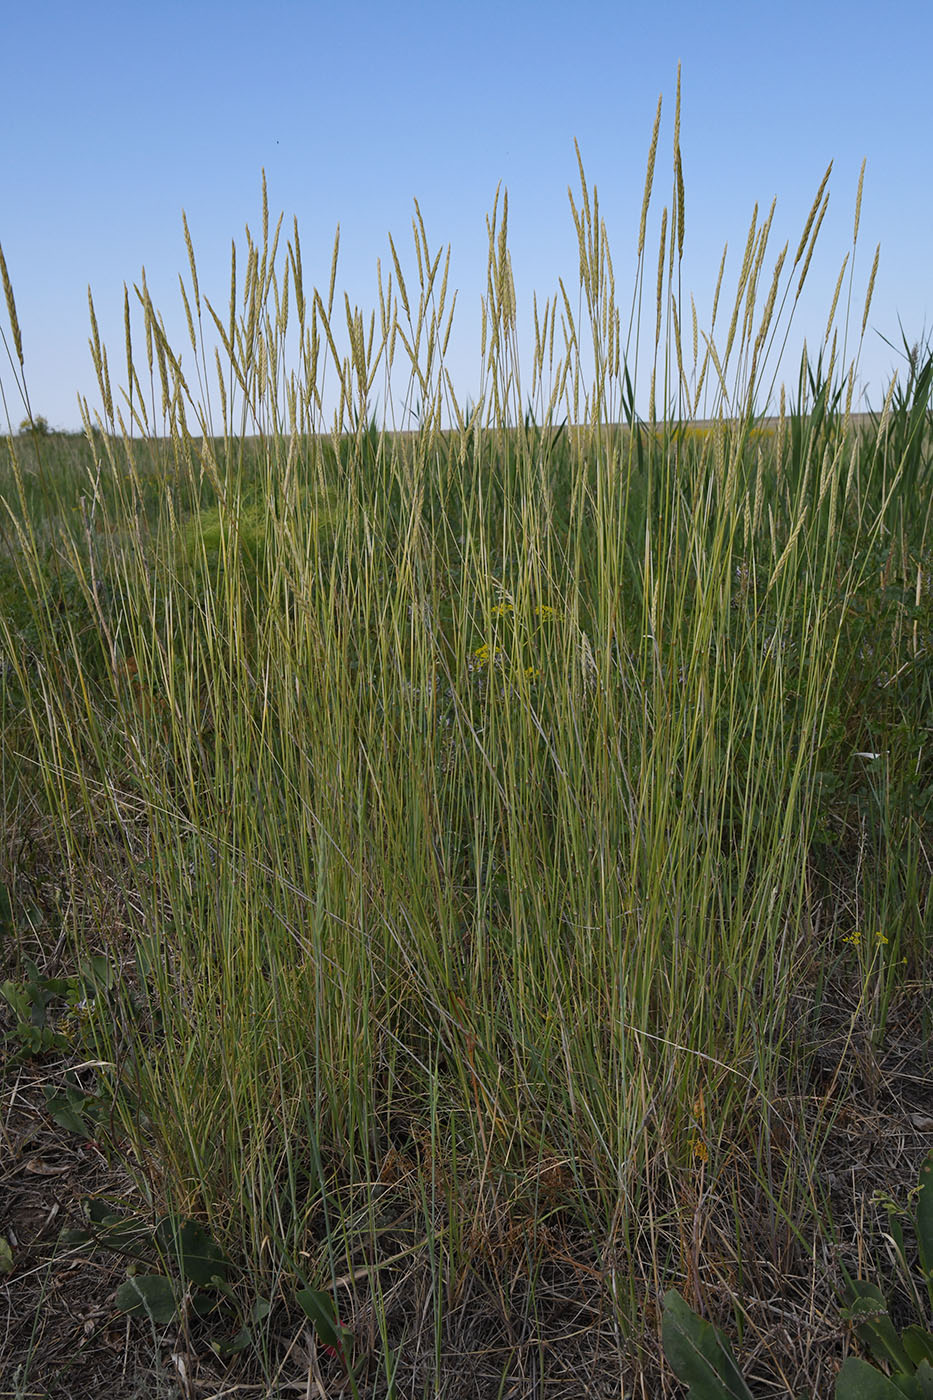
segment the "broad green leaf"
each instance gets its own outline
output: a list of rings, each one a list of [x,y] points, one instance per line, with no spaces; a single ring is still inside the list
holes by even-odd
[[[12,1272],[14,1265],[14,1261],[12,1248],[8,1240],[4,1237],[0,1235],[0,1275]]]
[[[679,1379],[689,1386],[689,1400],[754,1400],[738,1368],[728,1342],[713,1326],[696,1316],[676,1290],[671,1290],[665,1295],[662,1334],[665,1357]]]
[[[22,1022],[28,1021],[31,1014],[31,1005],[29,999],[17,984],[9,980],[0,985],[0,994],[10,1005],[18,1019]]]
[[[57,1093],[49,1086],[44,1086],[47,1110],[54,1121],[65,1129],[89,1140],[93,1139],[94,1134],[90,1123],[85,1114],[87,1109],[94,1110],[94,1096],[69,1087],[62,1093]]]
[[[857,1337],[867,1346],[878,1361],[891,1364],[897,1371],[908,1373],[913,1369],[907,1354],[888,1314],[886,1300],[876,1285],[861,1281],[856,1281],[849,1284],[850,1302],[848,1314],[854,1324]]]
[[[156,1325],[166,1325],[172,1321],[177,1311],[174,1289],[169,1279],[160,1274],[132,1275],[118,1288],[115,1299],[117,1309],[129,1315],[145,1315]]]
[[[165,1217],[156,1228],[156,1239],[166,1253],[172,1254],[177,1260],[179,1271],[185,1279],[201,1287],[208,1287],[215,1277],[225,1281],[230,1265],[223,1252],[203,1227],[193,1220],[186,1220],[179,1226],[172,1217]]]
[[[837,1378],[835,1393],[836,1400],[903,1400],[904,1392],[881,1372],[867,1362],[857,1358],[849,1358],[843,1365]]]
[[[296,1294],[297,1301],[313,1324],[320,1340],[325,1344],[333,1347],[340,1352],[343,1346],[343,1330],[339,1325],[333,1299],[326,1293],[304,1288]]]
[[[933,1335],[928,1330],[916,1325],[911,1325],[902,1332],[901,1337],[904,1348],[912,1363],[918,1367],[924,1362],[933,1367]]]

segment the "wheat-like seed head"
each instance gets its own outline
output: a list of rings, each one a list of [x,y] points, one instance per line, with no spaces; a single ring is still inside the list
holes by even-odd
[[[662,107],[662,98],[659,96],[657,109],[649,152],[647,169],[640,220],[638,246],[637,252],[640,258],[644,248],[647,216],[652,189]]]
[[[415,232],[415,240],[417,245],[420,233],[420,239],[423,250],[425,261],[429,259],[429,249],[423,220],[417,198],[415,198],[414,203],[417,219],[417,228]]]
[[[742,338],[744,344],[751,332],[758,285],[776,205],[776,197],[772,202],[768,217],[759,232],[753,268],[749,280],[746,304],[746,313]]]
[[[866,328],[880,256],[880,242],[876,248],[869,280],[863,315],[861,332],[863,336]]]
[[[823,203],[816,221],[799,280],[797,290],[798,298],[802,290],[807,274],[822,222],[828,206],[829,196],[827,195]]]
[[[16,309],[12,285],[1,246],[0,247],[0,275],[2,279],[8,315],[16,353],[21,369],[24,364],[21,335]]]
[[[789,245],[786,243],[780,254],[775,266],[771,284],[763,312],[759,330],[756,340],[754,352],[756,359],[764,343],[770,324],[773,313],[780,276],[787,253]]]
[[[676,150],[675,165],[675,170],[677,201],[677,232],[678,260],[682,259],[683,252],[685,209],[684,190],[681,153],[679,145]]]
[[[497,279],[497,288],[501,297],[503,280],[506,272],[507,246],[508,198],[507,189],[504,193],[502,221],[499,228],[496,261]]]
[[[412,224],[414,239],[414,243],[418,267],[419,286],[422,293],[421,303],[423,308],[423,294],[425,283],[425,265],[420,242],[418,235],[418,226],[414,218]],[[415,206],[417,211],[417,201],[415,201]]]
[[[441,352],[442,358],[446,356],[449,337],[451,332],[454,314],[458,293],[458,289],[455,289],[451,304],[447,325],[443,339]]]
[[[189,302],[182,277],[179,274],[179,284],[185,312],[189,338],[193,351],[197,354],[197,345],[191,310]]]
[[[757,221],[758,211],[757,201],[754,207],[739,277],[739,297],[744,288],[749,273],[753,249],[755,248],[758,229]]]
[[[92,334],[89,343],[95,371],[100,381],[102,370],[102,358],[101,345],[91,288],[89,284],[87,290],[90,321]]]
[[[699,404],[709,364],[710,358],[709,348],[707,347],[704,354],[704,359],[701,366],[694,396],[693,407],[692,412],[694,416],[697,414]]]
[[[585,177],[583,165],[578,143],[575,138],[574,145],[578,163],[583,201],[583,207],[588,227],[592,222],[588,192]]]
[[[866,166],[866,158],[863,157],[858,184],[855,208],[853,239],[853,246],[857,241],[860,219],[860,215],[863,187],[863,183]]]
[[[199,288],[193,244],[185,211],[182,209],[182,218],[185,241],[191,273],[196,307],[200,310]]]
[[[437,304],[437,314],[439,318],[443,315],[443,311],[445,303],[449,272],[451,246],[448,244],[443,276]],[[439,249],[438,257],[441,255]]]
[[[278,321],[278,328],[282,336],[286,336],[289,314],[290,263],[286,260],[283,273],[281,305]]]
[[[574,202],[572,192],[568,185],[568,195],[570,199],[572,213],[578,240],[578,273],[580,285],[585,288],[588,286],[585,231],[582,217],[578,212]]]
[[[388,329],[387,322],[386,300],[383,286],[381,268],[381,260],[377,258],[377,280],[380,308],[380,323],[384,340],[387,336]],[[389,299],[391,304],[391,281],[390,279],[389,292]]]
[[[127,370],[130,392],[132,392],[133,364],[128,288],[124,282],[124,317],[125,351]]]
[[[303,280],[301,254],[297,217],[295,215],[293,242],[290,249],[295,288],[296,308],[301,329],[303,330],[305,318],[305,302],[303,288]]]
[[[770,324],[770,319],[775,311],[775,302],[777,295],[777,284],[780,280],[780,273],[785,265],[785,260],[789,244],[784,245],[776,262],[768,293],[768,298],[765,302],[765,308],[762,313],[761,324],[758,329],[758,334],[755,338],[755,360],[758,360],[758,355],[765,341]]]
[[[338,222],[336,229],[330,277],[327,312],[328,318],[332,313],[336,274],[339,250],[340,226]]]
[[[411,317],[406,287],[402,274],[399,260],[391,234],[389,234],[389,241],[393,259],[399,290],[402,300],[402,304],[406,315],[410,321]]]
[[[677,81],[675,103],[674,144],[675,153],[679,151],[680,139],[681,99],[681,64],[678,62]]]
[[[726,243],[723,250],[718,277],[714,294],[710,327],[710,335],[713,332],[717,315],[718,305],[728,247],[728,243]]]
[[[833,162],[831,160],[822,180],[807,219],[793,263],[793,267],[797,266],[802,256],[815,218],[820,207],[824,191],[832,169]]]
[[[824,340],[828,340],[838,301],[844,274],[849,260],[849,253],[847,253],[844,258],[837,280],[828,318]]]

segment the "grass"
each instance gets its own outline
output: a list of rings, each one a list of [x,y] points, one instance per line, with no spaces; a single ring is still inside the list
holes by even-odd
[[[929,405],[933,360],[915,355],[870,426],[854,420],[853,244],[818,358],[803,358],[795,396],[761,418],[819,226],[822,186],[794,259],[764,273],[770,222],[753,221],[725,326],[697,335],[680,292],[684,197],[675,153],[675,185],[662,222],[656,305],[645,305],[644,217],[626,342],[605,233],[583,174],[573,211],[582,250],[578,315],[563,286],[538,319],[527,406],[517,350],[506,202],[491,215],[481,398],[467,411],[445,373],[447,267],[415,219],[416,284],[396,254],[373,321],[304,286],[297,226],[282,257],[266,209],[225,315],[203,296],[192,247],[185,295],[196,384],[140,287],[145,359],[127,324],[127,389],[119,402],[93,325],[102,407],[81,438],[10,436],[0,486],[0,710],[10,986],[39,988],[68,959],[73,993],[56,1023],[65,1041],[24,1042],[17,1073],[72,1073],[73,1111],[125,1182],[122,1204],[142,1220],[195,1219],[231,1264],[225,1307],[201,1319],[181,1287],[175,1328],[149,1328],[155,1352],[169,1343],[204,1375],[249,1330],[235,1363],[269,1395],[300,1377],[337,1385],[342,1362],[317,1348],[298,1301],[302,1289],[334,1299],[360,1395],[569,1394],[661,1393],[657,1307],[667,1287],[739,1330],[773,1387],[827,1382],[848,1344],[841,1322],[814,1348],[815,1319],[832,1307],[836,1262],[870,1248],[855,1223],[873,1177],[856,1128],[885,1119],[911,1077],[888,1052],[921,1048],[912,1075],[929,1071],[931,595]],[[370,408],[373,384],[405,362],[417,432],[379,428]],[[658,325],[650,371],[634,353],[643,316]],[[897,1182],[915,1183],[923,1132],[906,1145]],[[649,373],[653,411],[643,422],[634,411],[637,376]],[[42,834],[43,881],[23,851],[25,831]],[[326,376],[340,385],[337,416],[323,421]],[[11,294],[12,375],[25,394]]]

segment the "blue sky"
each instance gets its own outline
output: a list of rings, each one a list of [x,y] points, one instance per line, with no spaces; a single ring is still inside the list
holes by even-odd
[[[88,348],[87,286],[91,286],[114,378],[121,379],[123,285],[138,282],[142,265],[172,338],[185,348],[177,276],[187,268],[180,210],[186,209],[204,293],[226,307],[231,239],[260,224],[261,169],[266,171],[271,212],[298,216],[306,280],[327,289],[335,226],[342,225],[338,288],[367,311],[377,305],[376,259],[390,263],[388,233],[414,274],[411,216],[417,196],[432,247],[451,245],[451,286],[460,289],[448,367],[460,395],[475,394],[479,376],[480,298],[485,288],[488,215],[500,180],[509,191],[509,228],[524,362],[531,371],[526,311],[556,290],[559,276],[576,289],[578,255],[566,187],[578,188],[574,137],[606,222],[621,305],[630,298],[647,152],[658,96],[665,99],[648,246],[654,259],[661,205],[670,201],[672,123],[678,61],[682,63],[682,151],[687,198],[683,288],[695,291],[701,326],[708,312],[723,245],[730,242],[725,285],[733,287],[752,209],[778,200],[767,266],[787,239],[792,255],[824,169],[834,159],[830,203],[781,376],[795,384],[800,342],[821,340],[840,262],[849,247],[861,159],[867,159],[853,303],[858,324],[875,245],[881,243],[880,269],[859,368],[859,386],[875,407],[899,358],[881,336],[900,346],[899,315],[911,343],[933,330],[933,279],[930,268],[933,190],[928,98],[933,9],[928,0],[878,6],[834,1],[631,5],[619,0],[447,3],[254,3],[160,0],[160,4],[35,1],[6,9],[0,237],[17,299],[31,404],[55,426],[79,427],[78,393],[99,404]],[[5,356],[0,375],[14,427],[23,413]]]

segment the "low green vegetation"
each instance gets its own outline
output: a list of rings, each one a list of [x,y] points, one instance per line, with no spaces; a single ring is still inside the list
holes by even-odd
[[[772,217],[751,220],[744,259],[704,335],[679,291],[686,217],[679,153],[656,266],[644,249],[658,131],[654,128],[629,329],[625,328],[596,197],[579,174],[580,312],[564,290],[536,311],[531,374],[519,363],[506,201],[492,212],[481,399],[468,411],[446,376],[447,266],[415,218],[416,274],[396,254],[372,320],[305,285],[297,226],[283,255],[265,205],[225,311],[206,299],[189,239],[185,369],[141,283],[142,342],[127,308],[125,392],[119,397],[93,325],[102,407],[81,438],[11,432],[0,472],[0,710],[4,830],[37,821],[58,853],[57,907],[33,919],[10,876],[4,1026],[16,1059],[73,1051],[83,1070],[49,1100],[58,1122],[96,1138],[134,1175],[148,1260],[116,1302],[161,1329],[176,1319],[217,1354],[259,1367],[272,1394],[289,1324],[317,1327],[317,1364],[369,1395],[445,1395],[461,1355],[501,1382],[547,1363],[544,1338],[628,1388],[650,1370],[660,1297],[678,1287],[695,1307],[763,1327],[759,1301],[787,1279],[787,1309],[834,1298],[830,1254],[854,1259],[828,1166],[844,1115],[879,1101],[890,1020],[922,1047],[929,1036],[933,576],[929,412],[933,357],[917,351],[870,424],[851,416],[856,361],[876,272],[852,306],[858,219],[818,357],[804,355],[794,391],[767,401],[825,205],[824,180],[797,248],[768,255]],[[417,431],[403,434],[373,417],[373,388],[405,361]],[[66,933],[75,971],[50,981],[41,960]],[[95,1202],[83,1243],[125,1217]],[[25,391],[10,282],[12,372]],[[656,326],[652,362],[636,355],[642,323]],[[325,422],[323,384],[337,378],[339,409]],[[648,378],[648,420],[634,407]]]
[[[875,1364],[857,1357],[848,1358],[839,1372],[835,1390],[837,1400],[891,1400],[904,1396],[924,1400],[933,1395],[933,1332],[914,1321],[899,1334],[893,1323],[883,1292],[873,1283],[848,1278],[846,1289],[848,1317]],[[694,1315],[675,1289],[666,1295],[663,1328],[665,1352],[678,1377],[690,1386],[688,1400],[754,1400],[737,1367],[729,1343],[717,1330]],[[903,1230],[894,1203],[890,1203],[891,1240],[897,1264],[920,1317],[925,1324],[933,1308],[933,1151],[924,1162],[918,1187],[915,1232],[920,1267],[916,1278],[908,1262]]]

